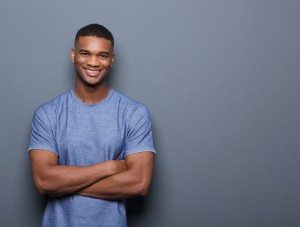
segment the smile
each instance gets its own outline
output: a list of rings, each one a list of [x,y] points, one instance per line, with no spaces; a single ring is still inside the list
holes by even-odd
[[[101,71],[102,70],[96,70],[84,68],[86,73],[89,75],[87,76],[95,77],[99,75]]]

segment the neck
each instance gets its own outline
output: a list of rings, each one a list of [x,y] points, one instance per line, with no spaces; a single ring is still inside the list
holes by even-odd
[[[105,83],[100,86],[92,87],[84,86],[81,84],[76,82],[75,87],[75,93],[77,97],[85,103],[88,104],[94,104],[98,102],[100,102],[106,98],[110,90],[106,83]]]

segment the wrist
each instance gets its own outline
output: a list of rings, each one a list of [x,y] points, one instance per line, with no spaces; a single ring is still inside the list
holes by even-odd
[[[115,175],[113,174],[117,173],[117,164],[114,160],[110,160],[109,162],[108,160],[108,172],[109,176],[111,175]]]

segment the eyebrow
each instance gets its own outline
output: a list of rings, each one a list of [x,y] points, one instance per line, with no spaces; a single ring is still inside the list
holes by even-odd
[[[91,52],[91,51],[85,49],[81,49],[77,51],[82,52],[92,53]],[[110,52],[102,51],[101,51],[96,54],[105,54],[110,55]]]

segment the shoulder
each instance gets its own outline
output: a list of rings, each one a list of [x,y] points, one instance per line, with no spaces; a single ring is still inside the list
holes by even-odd
[[[115,100],[121,105],[127,108],[131,109],[135,109],[137,108],[147,110],[147,106],[142,103],[122,93],[118,91],[114,90],[114,92]]]
[[[122,112],[122,115],[125,119],[128,124],[134,124],[138,122],[143,119],[143,121],[150,121],[150,112],[147,106],[144,104],[118,91],[114,91],[114,98],[118,103],[119,110]]]
[[[44,103],[38,106],[35,111],[34,115],[37,116],[50,116],[58,112],[59,108],[60,109],[66,104],[71,92],[70,90],[59,95]]]
[[[130,119],[133,115],[137,116],[142,115],[150,115],[149,110],[146,105],[124,94],[118,91],[114,90],[114,93],[115,99],[119,104],[119,105],[124,112],[125,116],[129,117]]]

